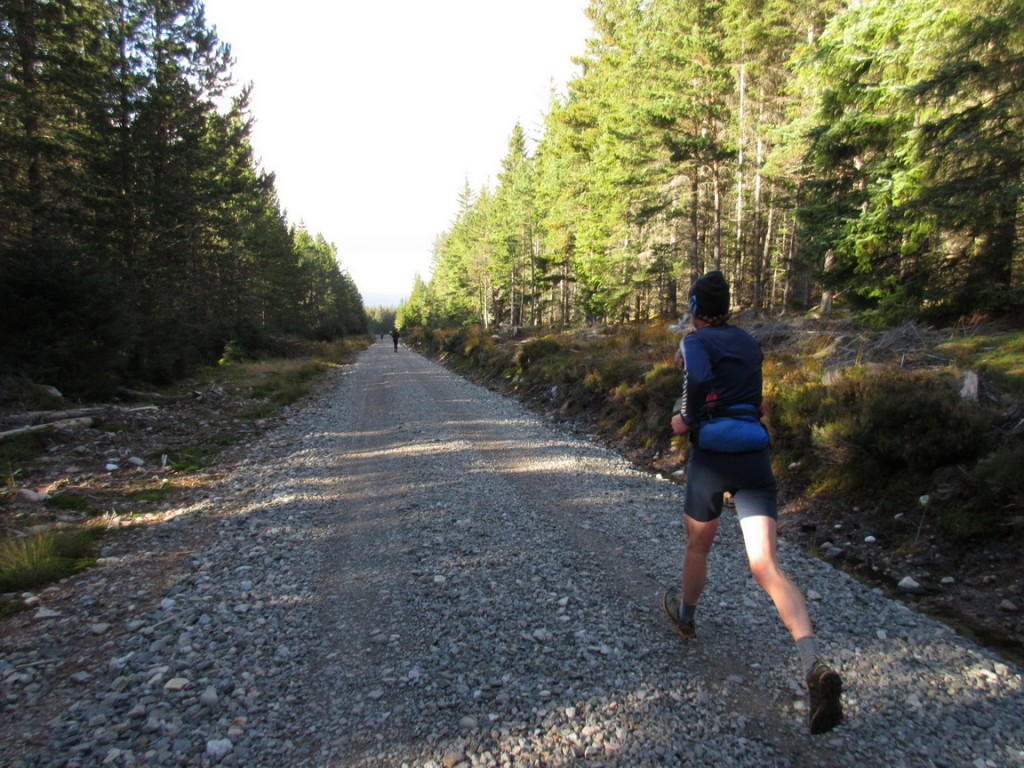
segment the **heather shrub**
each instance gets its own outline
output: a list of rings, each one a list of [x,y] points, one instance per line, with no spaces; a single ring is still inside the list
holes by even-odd
[[[571,340],[563,336],[550,335],[528,340],[516,345],[512,358],[517,388],[525,389],[532,393],[549,392],[554,388],[559,392],[562,399],[574,399],[575,383],[583,376],[581,356],[571,346]]]
[[[818,415],[827,390],[822,384],[801,382],[784,383],[765,390],[765,406],[768,417],[769,426],[777,450],[797,454],[808,452],[812,447],[812,432],[807,425]]]
[[[768,382],[767,410],[776,447],[786,462],[799,461],[814,493],[853,494],[869,486],[881,507],[896,508],[928,490],[930,474],[941,467],[959,463],[972,464],[990,448],[994,430],[990,414],[976,404],[961,400],[955,379],[949,374],[932,371],[909,372],[897,369],[851,368],[837,375],[828,386],[808,370],[792,370]]]
[[[1004,445],[989,453],[978,462],[973,473],[973,479],[980,495],[986,503],[999,510],[1013,509],[1020,513],[1024,508],[1024,443],[1019,439],[1014,442]]]
[[[908,471],[928,473],[941,466],[975,458],[988,447],[992,429],[989,416],[978,406],[960,399],[955,380],[948,375],[931,372],[905,372],[893,369],[874,372],[863,369],[853,369],[829,388],[819,408],[819,416],[813,425],[815,448],[826,457],[835,454],[847,460],[867,460],[885,475]]]
[[[535,365],[541,365],[553,357],[564,357],[567,351],[564,345],[560,343],[552,336],[547,336],[528,340],[520,345],[514,355],[514,359],[520,371],[524,372]]]

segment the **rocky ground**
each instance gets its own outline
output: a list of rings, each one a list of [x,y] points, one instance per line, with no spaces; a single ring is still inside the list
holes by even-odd
[[[930,520],[926,504],[884,521],[867,521],[857,500],[844,507],[799,495],[783,472],[779,477],[782,507],[780,534],[864,581],[882,588],[886,593],[949,623],[961,632],[1019,662],[1024,661],[1024,577],[1020,535],[966,542],[952,538]],[[950,332],[912,323],[875,334],[846,321],[786,320],[780,319],[764,322],[739,317],[738,323],[750,328],[765,349],[775,354],[806,355],[812,349],[828,371],[863,364],[921,369],[949,363],[939,346],[950,338]],[[648,450],[618,443],[614,446],[636,464],[679,478],[685,466],[685,452],[669,451],[654,455]],[[1008,421],[1021,429],[1024,404],[1017,402]],[[1001,325],[958,329],[962,333],[1000,333]],[[865,487],[863,505],[870,505],[875,491]],[[957,483],[956,477],[935,479],[940,483]],[[996,394],[983,390],[982,396],[992,400]],[[543,402],[534,405],[543,411]],[[596,427],[581,425],[584,430]]]
[[[666,584],[679,576],[681,488],[622,459],[616,452],[390,344],[375,344],[352,365],[330,371],[324,396],[298,406],[174,500],[133,496],[109,518],[118,524],[143,522],[129,512],[136,499],[153,506],[149,524],[118,529],[104,542],[105,564],[37,593],[37,605],[0,623],[0,763],[12,768],[85,768],[91,766],[1024,766],[1021,668],[782,540],[779,551],[785,570],[804,587],[823,653],[844,676],[844,723],[821,737],[807,734],[807,705],[794,644],[749,572],[731,516],[722,523],[696,639],[684,644],[665,621],[658,599]],[[186,433],[178,450],[87,446],[85,432],[70,447],[105,463],[98,471],[79,463],[73,478],[127,472],[144,485],[173,479],[176,453],[195,457]]]
[[[88,426],[71,426],[49,433],[45,455],[11,470],[5,502],[0,508],[0,527],[22,533],[76,522],[88,516],[101,516],[114,528],[161,520],[169,511],[199,502],[259,436],[289,416],[289,409],[261,419],[249,416],[259,404],[248,390],[210,382],[184,387],[174,398],[137,396],[111,405]],[[780,524],[781,535],[830,560],[833,564],[944,620],[975,639],[1018,662],[1024,660],[1024,592],[1019,545],[1012,538],[968,545],[947,538],[929,522],[926,508],[912,509],[880,530],[865,524],[855,505],[843,510],[800,498],[787,501]],[[926,362],[937,337],[914,325],[875,341],[874,354]],[[682,469],[685,456],[662,456],[654,463],[648,453],[617,445],[635,463],[669,475]],[[850,334],[830,351],[838,366],[850,355],[865,356],[865,344]],[[46,503],[40,496],[76,496],[86,504],[81,510]],[[24,410],[10,404],[0,414],[0,432],[16,424],[4,419]],[[577,431],[588,432],[590,425],[575,424]],[[20,488],[39,495],[13,492]]]
[[[265,432],[289,417],[289,407],[268,417],[251,418],[257,405],[249,390],[212,383],[191,383],[174,395],[137,393],[110,404],[88,408],[97,412],[84,422],[51,428],[45,435],[45,453],[7,469],[7,487],[0,505],[0,529],[6,535],[24,536],[35,532],[59,529],[95,519],[103,521],[110,530],[147,525],[167,519],[208,499],[211,487],[234,467],[238,459]],[[25,407],[9,400],[0,411],[0,432],[25,426]],[[79,406],[63,403],[66,408]]]
[[[790,503],[785,508],[779,534],[797,542],[805,549],[813,551],[866,583],[877,584],[891,596],[945,621],[962,633],[1018,662],[1024,659],[1024,619],[1020,613],[1024,602],[1024,585],[1020,564],[1020,547],[1008,540],[969,544],[949,540],[928,526],[927,509],[918,509],[893,524],[886,533],[878,535],[877,528],[860,522],[855,508],[843,514],[808,501]]]

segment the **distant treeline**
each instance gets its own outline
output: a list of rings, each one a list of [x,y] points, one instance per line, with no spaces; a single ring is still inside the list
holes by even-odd
[[[723,268],[732,279],[737,305],[776,309],[844,305],[885,324],[924,314],[949,320],[971,312],[1019,308],[1022,303],[1022,172],[1024,168],[1024,0],[590,0],[593,32],[565,97],[555,97],[536,143],[515,125],[495,188],[462,190],[457,220],[436,242],[431,277],[417,280],[398,320],[405,325],[493,324],[573,324],[585,319],[615,321],[677,315],[692,277],[711,268]]]
[[[360,294],[350,277],[339,269],[333,244],[288,224],[277,199],[273,175],[258,169],[250,142],[249,90],[232,83],[230,50],[207,24],[199,0],[0,0],[0,371],[33,377],[71,389],[100,389],[123,380],[168,381],[197,364],[216,360],[227,346],[255,349],[279,334],[321,339],[365,331],[366,323]]]

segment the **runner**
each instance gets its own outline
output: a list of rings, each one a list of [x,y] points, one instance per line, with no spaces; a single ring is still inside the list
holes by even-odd
[[[762,352],[756,340],[744,330],[728,324],[730,301],[728,282],[720,271],[711,272],[693,282],[689,302],[694,330],[683,338],[675,358],[684,371],[682,407],[671,422],[675,435],[690,434],[691,446],[684,503],[686,541],[680,585],[667,588],[662,605],[679,635],[688,641],[696,637],[695,616],[699,599],[707,581],[708,555],[718,529],[725,493],[731,494],[744,540],[749,566],[759,585],[767,592],[797,644],[809,693],[809,726],[812,734],[828,732],[842,720],[840,676],[819,658],[819,651],[803,595],[782,570],[777,560],[777,487],[772,468],[767,432],[759,422],[762,411]],[[717,431],[718,443],[708,446]]]

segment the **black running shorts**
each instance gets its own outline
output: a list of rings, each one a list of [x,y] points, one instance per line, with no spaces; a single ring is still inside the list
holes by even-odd
[[[684,514],[699,522],[709,522],[720,517],[722,510],[724,493],[729,492],[732,496],[739,519],[756,516],[767,516],[778,520],[777,484],[771,465],[771,454],[769,448],[745,453],[716,453],[702,450],[694,446],[691,450],[687,468],[687,481],[684,500]]]

